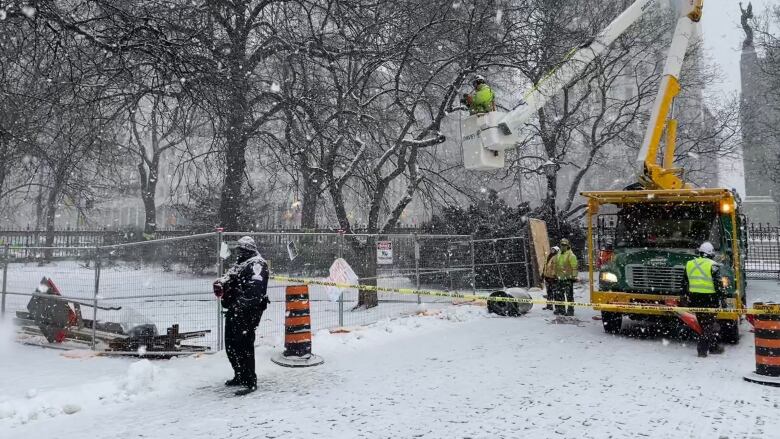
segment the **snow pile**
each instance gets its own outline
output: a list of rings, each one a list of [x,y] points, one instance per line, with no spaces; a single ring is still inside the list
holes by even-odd
[[[155,366],[146,358],[132,364],[129,368],[127,375],[119,387],[123,390],[123,396],[127,397],[139,395],[145,393],[154,391],[159,380],[160,372],[159,368]]]
[[[113,404],[145,397],[172,388],[171,376],[149,361],[145,359],[131,364],[125,375],[114,379],[106,378],[91,382],[84,382],[80,385],[43,390],[32,388],[26,391],[24,397],[4,400],[8,395],[0,395],[0,423],[25,424],[36,420],[77,413],[85,409],[95,409],[108,404]],[[88,368],[89,363],[82,366]]]

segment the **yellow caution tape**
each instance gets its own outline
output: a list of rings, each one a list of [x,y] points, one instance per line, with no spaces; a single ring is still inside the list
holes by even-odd
[[[738,309],[683,307],[677,306],[641,304],[609,303],[572,302],[540,299],[531,299],[508,297],[489,297],[473,294],[406,288],[395,288],[370,285],[356,285],[309,278],[301,278],[282,276],[270,276],[271,279],[281,282],[355,289],[379,292],[436,297],[455,298],[467,300],[482,300],[487,301],[550,305],[609,309],[610,312],[638,310],[666,312],[671,313],[679,312],[702,313],[724,313],[744,315],[749,314],[755,315],[764,314],[773,314],[772,310],[746,308]]]

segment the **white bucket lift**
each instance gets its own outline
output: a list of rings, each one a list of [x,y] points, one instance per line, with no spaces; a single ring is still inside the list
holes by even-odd
[[[487,170],[504,168],[505,160],[505,150],[515,147],[516,139],[502,132],[499,123],[507,113],[494,111],[489,113],[474,114],[464,120],[463,125],[462,147],[464,168],[475,170]]]

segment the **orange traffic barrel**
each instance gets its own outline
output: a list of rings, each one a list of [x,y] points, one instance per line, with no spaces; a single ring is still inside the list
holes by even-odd
[[[746,381],[775,386],[780,386],[780,303],[754,303],[753,308],[764,312],[756,315],[754,319],[756,371],[744,377]]]
[[[285,348],[284,352],[272,358],[273,363],[288,367],[305,367],[318,365],[324,362],[322,358],[312,353],[310,304],[308,286],[304,285],[286,286],[285,339]]]

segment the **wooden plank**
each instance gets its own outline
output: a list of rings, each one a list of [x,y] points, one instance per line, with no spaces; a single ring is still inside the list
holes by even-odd
[[[542,272],[544,268],[547,256],[550,252],[550,245],[548,233],[545,221],[537,219],[529,219],[528,227],[530,238],[530,244],[532,255],[531,259],[532,265],[533,285],[537,287],[542,287]]]

